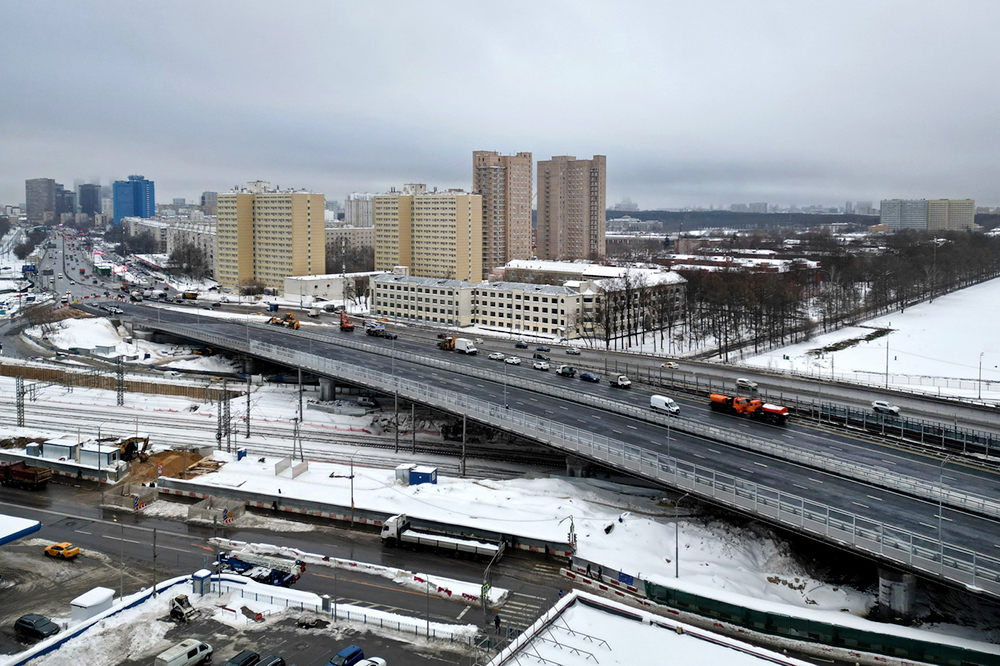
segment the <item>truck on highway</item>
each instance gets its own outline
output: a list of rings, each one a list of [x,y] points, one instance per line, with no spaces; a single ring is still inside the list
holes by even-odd
[[[612,387],[621,388],[631,388],[631,382],[629,378],[625,375],[616,375],[609,379],[609,383]]]
[[[473,340],[465,338],[456,338],[454,341],[454,349],[462,353],[472,355],[477,354],[478,351],[474,344]]]
[[[53,475],[52,469],[46,468],[31,466],[22,461],[0,463],[0,486],[14,486],[29,490],[35,490],[44,488]]]
[[[342,332],[353,332],[355,328],[355,324],[349,318],[345,311],[341,310],[340,313],[340,323],[339,327]]]
[[[415,548],[426,548],[450,552],[457,556],[492,559],[501,549],[501,544],[488,541],[454,536],[428,530],[414,530],[406,514],[400,514],[389,517],[382,525],[381,538],[384,545],[392,547],[405,545]]]
[[[740,396],[730,396],[714,393],[709,396],[711,410],[731,414],[744,415],[754,419],[778,425],[785,425],[789,414],[788,407],[767,403],[758,398],[751,398]]]
[[[384,337],[386,332],[384,324],[373,322],[366,322],[365,327],[365,331],[367,335],[377,337]]]
[[[305,571],[306,565],[302,561],[279,557],[261,555],[242,551],[220,552],[217,564],[221,569],[231,571],[261,583],[285,587],[291,586],[301,575]]]
[[[562,364],[564,365],[559,365],[555,372],[558,375],[568,377],[574,377],[576,374],[576,370],[573,366]]]

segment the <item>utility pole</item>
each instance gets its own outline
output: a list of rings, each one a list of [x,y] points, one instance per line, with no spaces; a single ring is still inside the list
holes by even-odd
[[[250,427],[251,389],[251,374],[247,371],[246,405],[246,414],[245,418],[246,424],[246,430],[245,437],[250,438]]]
[[[411,424],[412,442],[411,453],[415,454],[416,442],[416,434],[415,411],[415,403],[411,403]]]
[[[156,548],[156,538],[157,530],[154,526],[153,531],[153,537],[152,541],[153,551],[152,561],[153,571],[153,583],[152,587],[153,593],[153,597],[156,598],[157,594],[157,585],[156,562],[157,557]]]

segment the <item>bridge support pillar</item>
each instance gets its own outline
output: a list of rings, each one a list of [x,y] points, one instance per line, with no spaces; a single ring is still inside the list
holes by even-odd
[[[566,456],[566,470],[567,476],[574,477],[583,477],[587,476],[586,471],[589,463],[585,460],[571,456]]]
[[[882,567],[879,567],[879,614],[883,617],[908,619],[912,618],[915,601],[916,589],[916,575]]]
[[[332,379],[320,376],[319,381],[320,392],[319,399],[322,402],[329,402],[335,400],[334,391],[334,383]]]

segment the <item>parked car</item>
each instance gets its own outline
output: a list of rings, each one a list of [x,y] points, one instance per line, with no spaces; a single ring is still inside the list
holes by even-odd
[[[275,655],[264,656],[258,663],[257,666],[286,666],[286,661],[283,657]]]
[[[743,388],[751,390],[757,390],[758,386],[758,383],[752,380],[745,378],[736,378],[735,383],[737,387]]]
[[[580,379],[588,382],[599,383],[600,379],[598,375],[588,372],[584,372],[579,375]]]
[[[521,365],[521,359],[516,356],[509,356],[504,359],[504,363],[515,365]]]
[[[538,346],[537,348],[536,346],[536,351],[541,352],[550,352],[551,350],[549,347],[545,346]]]
[[[549,364],[544,361],[535,361],[532,367],[537,370],[548,371],[549,369]]]
[[[44,548],[44,552],[47,556],[65,559],[71,559],[79,555],[80,551],[79,548],[68,542],[63,542],[50,545]]]
[[[886,401],[877,400],[872,402],[872,407],[875,412],[880,413],[890,413],[898,416],[900,412],[899,407]]]
[[[212,646],[197,639],[186,639],[158,655],[153,666],[193,666],[210,662],[213,651]]]
[[[380,408],[380,403],[376,398],[368,396],[359,396],[357,399],[357,405],[368,408]]]
[[[38,614],[28,614],[21,617],[15,621],[14,626],[15,633],[22,637],[38,639],[43,639],[53,635],[60,631],[60,627],[48,618]]]
[[[363,651],[358,645],[350,645],[345,647],[338,652],[330,659],[327,666],[355,666],[365,658]]]
[[[386,666],[387,664],[386,660],[378,657],[371,657],[373,658],[368,658],[360,662],[358,662],[357,666]]]
[[[660,367],[661,368],[674,370],[680,368],[676,362],[669,361],[661,364]]]
[[[242,651],[226,662],[225,666],[256,666],[260,661],[260,654],[248,649]]]
[[[515,348],[522,349],[526,349],[529,347],[528,343],[527,343],[523,341],[519,341],[515,343]]]
[[[505,359],[505,355],[500,352],[493,352],[488,355],[488,359],[493,360],[501,360],[501,361]]]
[[[566,353],[572,355],[581,355],[581,351],[580,349],[575,347],[571,347],[566,350]]]

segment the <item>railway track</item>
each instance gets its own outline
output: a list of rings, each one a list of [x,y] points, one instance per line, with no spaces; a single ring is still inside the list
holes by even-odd
[[[154,444],[166,444],[173,448],[227,447],[226,439],[217,442],[218,420],[216,415],[196,412],[169,412],[144,410],[128,407],[55,403],[37,400],[25,404],[26,430],[36,426],[40,432],[78,433],[81,438],[112,435],[129,436],[137,432],[149,433]],[[413,455],[433,456],[433,464],[446,474],[459,475],[461,471],[461,443],[440,440],[417,439],[415,446],[409,436],[400,437],[397,455],[395,435],[360,434],[335,430],[330,427],[304,421],[298,429],[298,447],[306,459],[322,462],[344,463],[351,459],[357,464],[388,466],[413,460]],[[480,478],[512,478],[522,475],[526,469],[563,469],[563,457],[541,453],[537,448],[476,443],[467,445],[465,476]],[[230,449],[245,448],[249,455],[267,457],[292,457],[296,434],[295,422],[251,418],[249,439],[245,437],[246,430],[244,417],[231,420]],[[16,409],[13,400],[0,400],[0,424],[16,426]]]

